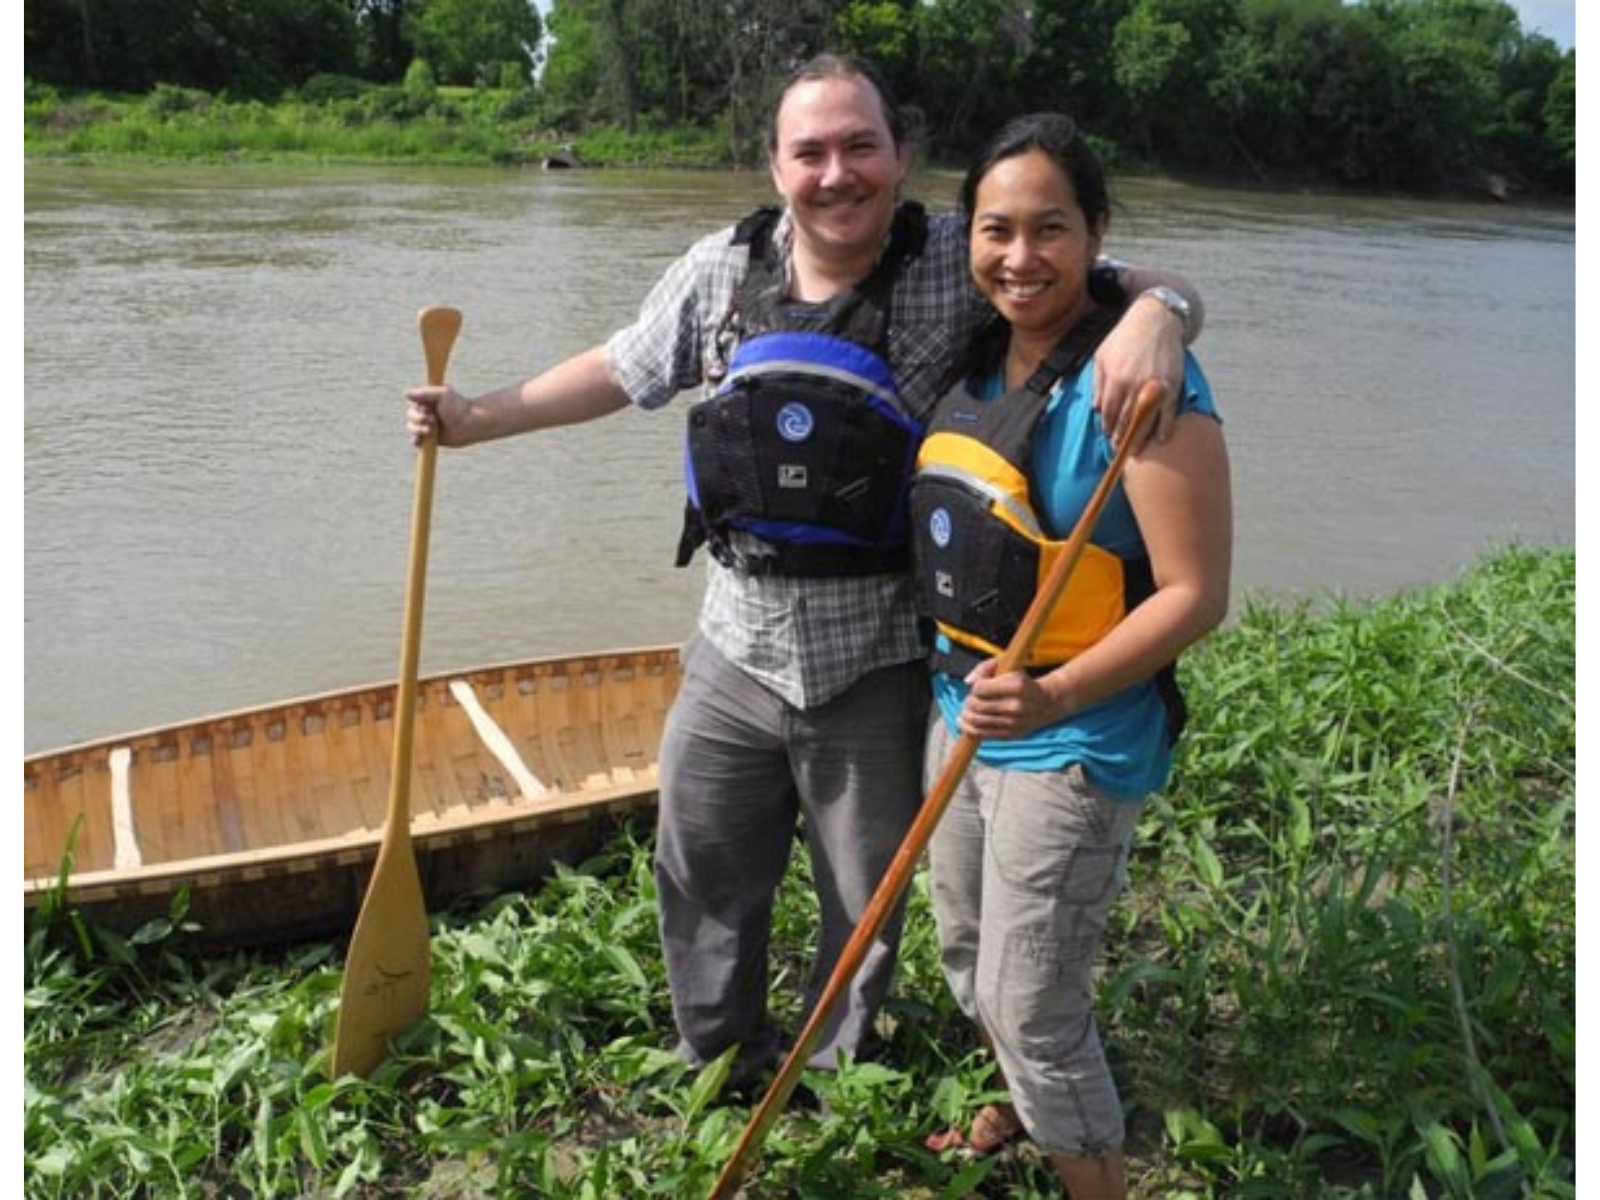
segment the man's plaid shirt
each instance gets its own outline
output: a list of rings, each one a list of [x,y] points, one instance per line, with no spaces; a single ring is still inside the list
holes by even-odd
[[[873,669],[921,658],[926,652],[918,633],[911,577],[905,573],[839,578],[803,578],[745,575],[723,567],[708,555],[708,581],[699,621],[702,634],[730,660],[798,708],[825,704]],[[721,329],[735,290],[747,272],[748,248],[733,244],[731,227],[698,242],[669,268],[646,299],[634,324],[615,333],[606,344],[607,366],[636,405],[659,408],[682,392],[699,389],[701,400],[712,393],[727,372],[733,339]],[[955,217],[931,217],[926,247],[903,271],[892,293],[889,327],[889,361],[907,408],[922,417],[954,382],[975,333],[990,312],[969,282],[965,237]],[[775,232],[774,245],[790,245],[787,212]]]

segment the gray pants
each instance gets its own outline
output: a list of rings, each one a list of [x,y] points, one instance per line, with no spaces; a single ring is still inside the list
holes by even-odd
[[[785,872],[798,818],[802,817],[822,919],[820,937],[804,1007],[807,1015],[920,807],[919,769],[928,703],[927,669],[919,662],[874,671],[832,701],[811,710],[798,710],[743,673],[698,637],[685,650],[685,676],[663,735],[656,863],[661,934],[682,1058],[700,1064],[738,1044],[734,1078],[747,1080],[772,1063],[780,1040],[768,1010],[769,942],[775,894]],[[857,1052],[891,983],[904,906],[897,908],[825,1025],[809,1063],[831,1068],[841,1049]]]
[[[1017,1113],[1034,1141],[1047,1153],[1075,1158],[1120,1150],[1125,1133],[1122,1111],[1092,1011],[1093,968],[1100,952],[1110,906],[1126,880],[1126,857],[1143,803],[1114,801],[1095,787],[1077,765],[1055,773],[1000,770],[975,761],[964,776],[930,843],[933,898],[945,975],[959,1006],[985,1031],[1008,1084]],[[930,723],[926,771],[932,780],[954,742],[937,714]]]

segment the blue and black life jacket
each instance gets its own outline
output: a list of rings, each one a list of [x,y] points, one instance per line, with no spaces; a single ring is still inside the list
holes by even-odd
[[[897,209],[888,244],[866,280],[822,304],[800,304],[787,299],[784,263],[771,241],[780,210],[763,208],[738,224],[733,242],[749,245],[749,268],[734,296],[723,328],[738,339],[726,376],[713,396],[693,406],[689,414],[686,453],[688,500],[677,562],[685,566],[701,543],[724,565],[752,575],[849,576],[904,570],[909,561],[906,498],[923,423],[904,406],[886,355],[891,292],[902,264],[922,251],[928,231],[922,206],[904,202]],[[733,531],[754,536],[756,543],[734,541]]]
[[[1077,376],[1113,325],[1118,312],[1097,308],[1062,339],[1024,384],[991,401],[973,396],[963,384],[945,397],[934,412],[920,452],[909,504],[915,529],[915,573],[919,611],[944,636],[936,640],[931,665],[958,677],[1004,651],[1067,543],[1046,531],[1032,481],[1033,442],[1057,382]],[[1148,556],[1124,558],[1090,541],[1023,667],[1036,675],[1046,673],[1097,643],[1156,589]],[[1168,738],[1175,743],[1187,715],[1172,663],[1158,671],[1155,682],[1168,712]]]

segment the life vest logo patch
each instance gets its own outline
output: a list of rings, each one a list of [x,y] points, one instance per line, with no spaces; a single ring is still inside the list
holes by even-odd
[[[815,419],[811,411],[805,404],[798,402],[791,402],[784,405],[779,411],[776,417],[776,427],[780,436],[790,443],[799,443],[808,439],[815,430]]]
[[[941,507],[934,510],[929,517],[928,527],[930,536],[936,546],[943,550],[949,546],[952,536],[952,522],[947,510]]]

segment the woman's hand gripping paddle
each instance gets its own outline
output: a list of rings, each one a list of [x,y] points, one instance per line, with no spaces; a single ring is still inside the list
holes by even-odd
[[[709,1195],[711,1200],[734,1200],[746,1170],[787,1101],[834,1005],[849,985],[906,887],[926,846],[982,740],[964,733],[949,754],[940,774],[840,956],[799,1037],[766,1092]],[[997,662],[996,675],[1018,670],[1029,656],[1050,613],[1060,597],[1121,474],[1132,447],[1140,444],[1165,394],[1164,386],[1153,380],[1145,384],[1136,399],[1131,425],[1068,539],[1057,562],[1025,614],[1014,637]]]
[[[430,989],[430,953],[428,919],[410,833],[410,797],[413,733],[437,436],[425,440],[418,451],[388,807],[380,849],[347,954],[334,1046],[333,1076],[351,1073],[365,1077],[384,1058],[390,1040],[427,1011]],[[419,313],[419,326],[426,356],[428,383],[439,386],[463,318],[457,310],[431,307]]]

